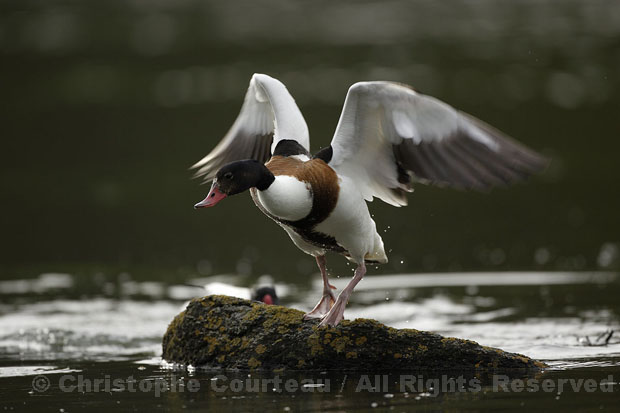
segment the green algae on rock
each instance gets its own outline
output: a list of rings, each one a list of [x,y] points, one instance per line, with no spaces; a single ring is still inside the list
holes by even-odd
[[[483,370],[506,369],[539,369],[545,367],[544,363],[533,360],[525,356],[479,345],[473,341],[443,337],[437,334],[410,329],[395,329],[369,319],[344,320],[336,327],[318,327],[318,320],[304,321],[302,311],[280,306],[276,306],[225,296],[214,295],[192,300],[184,311],[171,322],[163,339],[163,358],[170,362],[225,369],[245,369],[362,370],[457,369]]]

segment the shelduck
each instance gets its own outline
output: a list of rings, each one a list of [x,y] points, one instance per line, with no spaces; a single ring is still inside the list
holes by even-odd
[[[345,307],[353,290],[366,273],[366,263],[387,263],[384,245],[366,203],[376,197],[396,207],[407,205],[406,193],[411,192],[413,182],[467,189],[486,190],[492,187],[516,182],[544,169],[548,162],[545,158],[483,122],[430,96],[419,93],[407,85],[384,81],[359,82],[350,87],[331,145],[311,155],[308,127],[293,98],[281,82],[265,74],[253,74],[239,115],[228,133],[210,153],[194,165],[197,176],[213,182],[208,196],[194,208],[212,207],[227,197],[249,190],[257,207],[285,230],[298,248],[315,258],[323,279],[323,292],[320,301],[305,317],[321,318],[320,325],[336,326],[343,318]],[[327,276],[325,255],[327,251],[338,252],[357,265],[353,278],[336,298]]]

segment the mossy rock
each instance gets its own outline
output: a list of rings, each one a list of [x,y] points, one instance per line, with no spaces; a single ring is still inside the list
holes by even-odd
[[[437,334],[411,329],[395,329],[369,319],[344,320],[337,327],[318,327],[318,320],[304,321],[302,311],[280,306],[274,306],[226,296],[214,295],[192,300],[184,311],[177,316],[169,326],[163,340],[163,357],[166,361],[203,367],[230,369],[264,369],[271,370],[288,369],[311,370],[409,370],[413,369],[454,370],[542,369],[545,364],[521,355],[479,345],[473,341],[443,337]]]

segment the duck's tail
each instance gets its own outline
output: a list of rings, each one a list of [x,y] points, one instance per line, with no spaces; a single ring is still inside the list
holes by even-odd
[[[375,233],[374,244],[374,249],[370,252],[365,255],[364,259],[365,263],[380,264],[384,264],[388,262],[388,259],[384,249],[384,245],[382,239],[377,232]]]

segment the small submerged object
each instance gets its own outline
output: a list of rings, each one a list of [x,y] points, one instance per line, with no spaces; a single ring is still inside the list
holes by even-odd
[[[279,305],[279,300],[276,293],[275,287],[269,286],[263,286],[255,289],[252,295],[252,300],[262,302],[269,305]]]
[[[270,285],[250,288],[235,286],[220,282],[213,282],[205,285],[204,288],[208,295],[223,295],[262,302],[269,305],[277,305],[279,302],[275,287]]]

